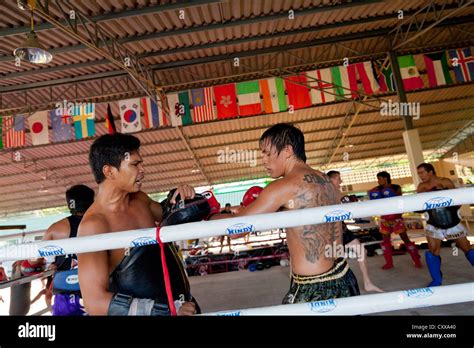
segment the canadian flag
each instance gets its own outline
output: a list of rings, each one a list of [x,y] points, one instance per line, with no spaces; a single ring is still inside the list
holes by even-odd
[[[35,113],[28,117],[28,121],[30,129],[32,140],[32,145],[40,145],[49,143],[48,123],[48,119],[47,115],[48,111],[41,111]]]

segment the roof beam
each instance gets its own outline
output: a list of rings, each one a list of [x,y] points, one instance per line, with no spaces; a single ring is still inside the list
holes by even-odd
[[[135,16],[139,16],[159,12],[163,12],[176,10],[199,6],[207,5],[221,2],[221,0],[178,0],[174,3],[161,4],[132,9],[128,9],[117,12],[111,12],[93,16],[91,18],[92,21],[98,23],[103,23],[111,20],[115,20],[123,18],[127,18]],[[4,28],[0,30],[0,37],[4,37],[14,35],[30,32],[29,22],[28,25],[21,26],[10,28]],[[42,31],[56,28],[53,24],[46,22],[35,25],[35,32]],[[67,25],[67,21],[61,21],[61,24]]]
[[[127,43],[171,37],[212,30],[221,30],[230,28],[236,26],[241,26],[275,20],[288,19],[288,11],[280,11],[282,12],[252,18],[238,19],[221,23],[222,22],[199,26],[191,27],[161,32],[138,35],[117,39],[118,43]],[[329,11],[334,11],[372,3],[382,2],[384,0],[354,0],[354,1],[336,5],[316,7],[312,8],[294,9],[295,16],[301,16],[314,15]],[[56,48],[50,50],[51,54],[56,54],[72,52],[79,50],[87,49],[87,45],[82,44]],[[381,16],[381,20],[395,18],[396,14],[387,15]],[[329,24],[327,28],[336,28],[340,26],[339,22],[333,24]],[[361,24],[366,21],[371,22],[375,19],[364,19],[358,22]],[[6,57],[0,57],[0,62],[8,60]],[[93,16],[90,20],[99,24],[101,20],[95,21]],[[30,27],[24,27],[27,33],[30,31]],[[62,25],[67,25],[67,21],[62,21]],[[356,21],[349,21],[353,24],[356,24]],[[183,4],[179,9],[185,8]],[[37,26],[35,26],[35,30],[38,31]],[[0,30],[0,38],[2,31]],[[220,0],[215,2],[220,2]]]
[[[194,45],[192,46],[146,53],[137,55],[139,59],[150,57],[164,56],[174,54],[183,53],[223,46],[247,43],[272,38],[283,37],[311,32],[341,28],[381,21],[395,18],[396,13],[380,16],[321,25],[313,27],[302,28],[284,32],[256,35],[250,37],[232,40],[221,41],[208,44]],[[120,44],[155,39],[160,39],[168,36],[173,37],[190,32],[201,31],[207,31],[213,29],[221,29],[231,25],[240,26],[245,25],[247,20],[252,23],[256,21],[268,20],[277,15],[270,15],[263,17],[259,17],[246,20],[227,22],[224,24],[219,23],[206,26],[171,31],[162,33],[147,34],[116,40]],[[71,52],[88,48],[82,44],[48,50],[52,55]],[[87,62],[90,66],[109,63],[107,60],[95,60],[97,61]],[[13,61],[15,57],[9,56],[0,57],[0,62],[7,61]],[[463,21],[458,21],[459,17],[449,21],[450,24],[463,24]],[[390,28],[378,29],[383,31],[382,36],[389,33],[394,29]],[[304,15],[307,12],[311,13],[314,9],[306,9],[301,11]],[[58,67],[51,67],[49,68],[39,69],[35,70],[38,74],[41,70],[54,69]],[[415,14],[415,11],[407,11],[405,15]],[[287,19],[288,13],[284,12],[281,16]],[[450,5],[449,8],[456,9],[457,5]],[[365,37],[369,37],[368,33],[364,32]],[[14,76],[13,73],[5,76]],[[69,64],[63,67],[69,68]],[[334,41],[328,41],[329,44]]]
[[[96,23],[91,20],[77,8],[71,5],[67,10],[64,10],[60,0],[37,0],[30,9],[62,31],[82,43],[108,60],[114,65],[128,73],[131,77],[145,92],[149,97],[155,101],[161,101],[161,105],[163,110],[168,114],[168,109],[166,101],[166,97],[160,86],[155,84],[152,72],[148,67],[140,62],[134,53],[121,44],[112,39],[108,38],[108,33],[104,30]],[[56,8],[67,24],[63,24],[60,20],[55,17],[51,10],[53,2]],[[70,18],[70,9],[74,11],[74,18]]]
[[[168,63],[150,65],[150,69],[155,71],[168,69],[172,66],[179,67],[205,63],[207,61],[223,61],[232,59],[235,57],[243,58],[257,55],[268,54],[283,51],[313,47],[333,43],[355,40],[359,40],[374,37],[381,37],[386,44],[384,35],[388,34],[390,29],[385,29],[371,34],[365,33],[347,34],[334,37],[327,39],[320,39],[289,45],[283,45],[237,53],[232,55],[220,55],[208,58],[202,58],[192,59],[176,63]],[[4,93],[9,92],[16,92],[34,89],[34,88],[47,87],[92,80],[123,76],[127,74],[119,70],[97,73],[71,78],[66,78],[16,85],[0,87],[0,92]],[[362,55],[362,57],[386,54],[388,47],[380,52],[368,52]],[[474,21],[474,16],[467,16],[470,18],[454,19],[451,21],[466,23]],[[37,74],[42,72],[36,69],[28,72],[21,72],[17,73],[27,75],[31,73]],[[357,55],[345,55],[350,58],[357,59]],[[327,65],[326,62],[318,62],[318,66]],[[258,71],[254,71],[243,74],[246,75],[258,73]],[[453,24],[450,20],[440,26]],[[0,79],[6,79],[10,75],[6,75]],[[423,50],[428,52],[430,45]],[[154,56],[160,56],[160,53],[153,53]],[[302,64],[302,66],[315,65],[315,64]],[[64,69],[70,69],[70,66],[64,66]],[[332,65],[337,63],[333,58]],[[187,82],[182,85],[189,85],[191,82]],[[439,43],[433,45],[439,47]],[[57,66],[53,69],[59,69]],[[230,77],[221,77],[223,79]],[[451,45],[455,44],[451,42]],[[207,83],[208,85],[213,83]]]

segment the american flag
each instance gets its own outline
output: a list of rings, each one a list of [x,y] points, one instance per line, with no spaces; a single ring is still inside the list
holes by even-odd
[[[25,146],[26,141],[25,126],[25,115],[17,115],[16,117],[12,116],[8,116],[3,118],[4,142],[5,148],[14,148],[18,147]]]
[[[213,120],[216,118],[214,113],[211,88],[200,88],[191,90],[193,109],[194,113],[193,118],[193,122],[201,122]]]

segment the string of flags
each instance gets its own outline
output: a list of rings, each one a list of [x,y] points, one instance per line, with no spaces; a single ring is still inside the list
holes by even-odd
[[[277,77],[194,89],[167,94],[168,107],[170,112],[169,119],[155,102],[147,97],[122,100],[118,102],[120,114],[120,132],[125,133],[133,133],[148,129],[166,126],[181,126],[215,120],[275,113],[299,109],[346,99],[360,99],[360,91],[368,95],[392,92],[396,90],[391,64],[382,67],[382,60],[375,60],[302,72],[282,79]],[[67,104],[57,106],[55,110],[37,112],[28,117],[21,115],[3,117],[0,123],[0,149],[26,146],[26,122],[30,130],[33,145],[82,139],[95,136],[95,105],[91,103]],[[474,60],[470,47],[422,54],[430,88],[456,83],[464,83],[474,80]],[[404,88],[408,91],[424,88],[424,83],[416,66],[413,54],[397,57]],[[117,131],[109,103],[105,119],[105,126],[108,133],[113,133]],[[52,140],[49,136],[48,116],[51,122]]]

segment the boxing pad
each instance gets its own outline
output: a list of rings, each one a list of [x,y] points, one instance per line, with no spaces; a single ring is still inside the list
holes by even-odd
[[[382,194],[378,187],[375,187],[369,191],[369,199],[371,200],[378,199],[382,198]]]
[[[387,187],[382,189],[382,198],[386,198],[398,196],[397,192],[391,187]]]
[[[358,200],[356,196],[354,195],[346,195],[341,198],[341,203],[345,203],[358,202]]]
[[[243,206],[246,207],[248,206],[257,199],[260,194],[263,190],[264,189],[258,186],[254,186],[250,188],[249,188],[244,195],[242,201]]]
[[[46,265],[45,260],[41,258],[42,259],[26,260],[22,261],[21,264],[21,272],[23,276],[29,276],[41,273],[45,271],[46,267]]]
[[[78,269],[72,269],[65,271],[60,271],[55,273],[52,286],[54,294],[62,293],[73,294],[80,294],[80,289],[78,275]]]
[[[206,191],[201,194],[207,199],[207,200],[210,207],[210,211],[208,216],[205,220],[209,219],[210,216],[220,213],[220,207],[221,207],[219,203],[215,197],[212,191]]]
[[[172,189],[168,195],[167,199],[160,203],[163,208],[163,219],[160,226],[174,225],[200,221],[207,217],[210,212],[210,206],[207,199],[202,194],[196,194],[194,198],[181,201],[179,198],[179,194],[176,198],[176,203],[172,205],[170,201],[176,189]]]

